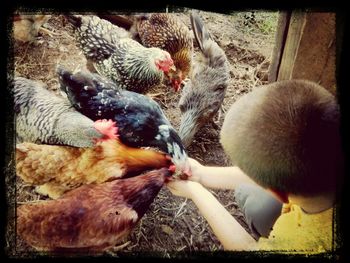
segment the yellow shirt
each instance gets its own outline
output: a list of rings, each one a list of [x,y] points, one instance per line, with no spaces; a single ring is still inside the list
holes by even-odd
[[[333,207],[320,213],[314,214],[308,214],[302,211],[300,207],[296,205],[291,205],[289,212],[284,213],[279,217],[274,225],[273,229],[270,233],[269,238],[260,238],[258,242],[258,249],[264,251],[274,251],[278,253],[285,252],[285,253],[312,254],[324,252],[331,252],[333,244]],[[284,205],[284,209],[287,209],[288,205]]]

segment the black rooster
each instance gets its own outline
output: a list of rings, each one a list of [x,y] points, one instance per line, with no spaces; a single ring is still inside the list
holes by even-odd
[[[157,148],[164,152],[169,154],[178,171],[186,176],[191,173],[187,155],[181,140],[177,133],[170,123],[157,103],[147,96],[119,88],[115,83],[100,75],[84,71],[74,74],[58,66],[57,71],[60,80],[61,88],[67,95],[73,106],[80,112],[93,120],[104,119],[111,119],[115,121],[118,127],[118,132],[120,136],[120,140],[125,144],[132,147],[152,147]]]

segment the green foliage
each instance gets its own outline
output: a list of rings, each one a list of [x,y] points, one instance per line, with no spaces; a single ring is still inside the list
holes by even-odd
[[[230,14],[235,17],[240,29],[243,33],[254,34],[262,34],[267,35],[272,33],[276,30],[279,12],[273,11],[257,11],[251,10],[253,11],[241,12],[234,12]]]

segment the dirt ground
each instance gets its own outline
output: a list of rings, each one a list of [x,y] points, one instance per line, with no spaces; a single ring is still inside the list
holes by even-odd
[[[267,71],[270,63],[278,14],[277,12],[267,12],[257,11],[253,14],[249,12],[239,12],[226,15],[208,12],[199,12],[214,39],[225,51],[231,65],[231,80],[225,98],[223,106],[225,113],[235,100],[249,91],[255,86],[267,83]],[[127,239],[107,254],[111,256],[133,255],[145,253],[155,253],[158,257],[173,257],[175,252],[186,252],[186,255],[202,251],[212,252],[222,250],[223,248],[204,219],[198,212],[192,201],[174,196],[164,187],[138,225]],[[19,75],[34,80],[39,80],[47,84],[48,88],[58,93],[58,81],[54,70],[58,64],[62,65],[71,70],[77,70],[85,67],[86,61],[83,54],[77,47],[72,36],[72,29],[69,24],[65,23],[62,16],[56,14],[43,26],[54,34],[50,35],[44,33],[39,35],[35,44],[13,42],[15,76]],[[188,155],[206,165],[217,166],[226,166],[230,164],[219,143],[219,133],[225,114],[222,114],[218,129],[209,124],[199,131],[188,150]],[[158,97],[158,101],[175,128],[179,128],[180,112],[177,105],[180,96],[169,89],[168,93]],[[241,224],[247,229],[242,213],[238,210],[232,191],[217,190],[212,192]],[[46,198],[35,194],[32,186],[23,184],[17,177],[17,205],[26,202]],[[28,246],[17,236],[15,249],[12,254],[19,256],[29,256],[35,251]],[[190,29],[189,10],[177,14]],[[199,51],[195,44],[197,55]]]

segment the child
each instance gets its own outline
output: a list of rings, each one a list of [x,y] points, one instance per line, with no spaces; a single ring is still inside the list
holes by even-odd
[[[192,176],[187,180],[176,180],[166,184],[173,194],[192,199],[226,250],[269,250],[305,252],[312,253],[330,251],[332,247],[332,238],[333,206],[336,200],[338,187],[343,175],[343,161],[339,131],[339,110],[335,97],[316,83],[303,80],[289,80],[274,83],[258,88],[242,97],[233,104],[226,117],[222,127],[220,141],[225,151],[236,166],[230,167],[204,167],[191,158]],[[234,189],[238,200],[246,215],[258,218],[250,224],[261,237],[256,242],[205,187],[227,189]],[[271,215],[270,219],[264,212],[263,218],[269,218],[267,224],[259,229],[259,213],[266,211]],[[289,205],[290,212],[283,214],[277,200]],[[273,225],[271,232],[266,228]]]

